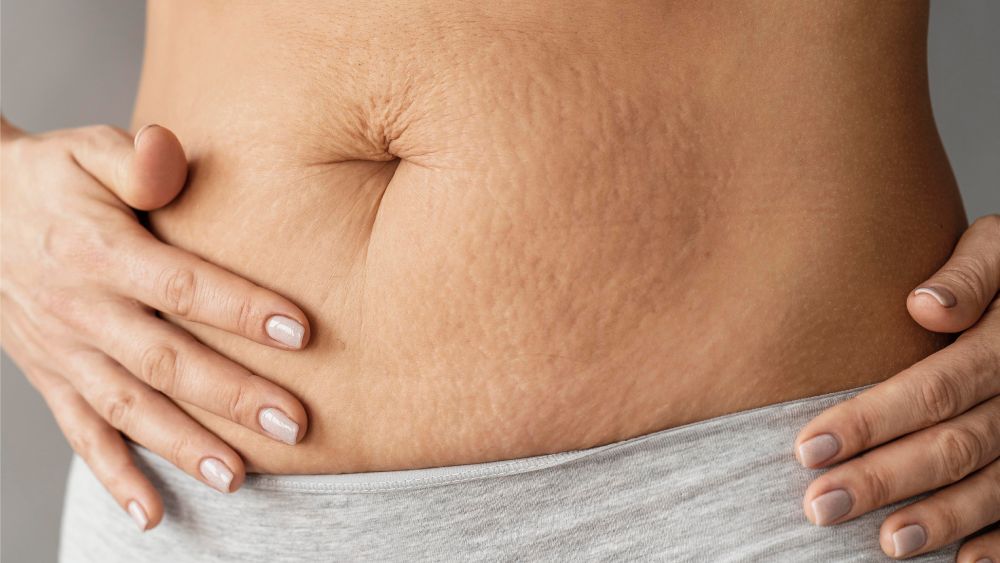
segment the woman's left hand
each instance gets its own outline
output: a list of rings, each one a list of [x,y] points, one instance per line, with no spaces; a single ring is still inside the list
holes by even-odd
[[[795,442],[795,455],[805,467],[816,468],[844,462],[820,476],[808,486],[803,503],[806,516],[817,525],[838,524],[897,501],[940,488],[933,495],[893,512],[881,525],[879,540],[884,553],[899,559],[930,552],[983,530],[965,542],[958,554],[957,563],[1000,562],[1000,464],[1000,278],[1000,214],[978,218],[962,236],[952,257],[932,278],[909,294],[906,308],[920,325],[935,332],[963,332],[954,343],[889,379],[819,414],[801,430]]]

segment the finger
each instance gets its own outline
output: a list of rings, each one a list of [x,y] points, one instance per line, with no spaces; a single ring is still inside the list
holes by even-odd
[[[161,242],[137,225],[127,245],[122,245],[112,266],[113,272],[101,272],[101,280],[111,284],[117,293],[132,297],[159,311],[188,320],[212,326],[269,346],[292,350],[301,349],[308,343],[310,332],[305,314],[289,300],[180,249]]]
[[[912,292],[907,299],[907,307],[912,317],[925,328],[937,332],[959,332],[973,325],[995,298],[1000,287],[1000,215],[992,214],[978,218],[961,237],[952,256],[939,271]]]
[[[149,125],[139,130],[134,138],[127,133],[111,126],[102,125],[78,129],[69,149],[79,165],[130,207],[145,210],[153,210],[165,205],[174,199],[183,187],[187,173],[187,161],[181,144],[170,130],[157,125]]]
[[[304,407],[292,394],[271,382],[249,371],[200,343],[184,330],[129,306],[115,304],[106,306],[108,317],[103,333],[107,343],[107,353],[142,381],[173,399],[192,404],[275,440],[293,445],[304,435],[307,419]]]
[[[235,491],[242,483],[245,476],[245,467],[239,455],[223,441],[196,422],[168,399],[138,380],[119,365],[97,352],[76,354],[74,380],[86,401],[111,425],[195,478],[223,493]]]
[[[895,558],[905,558],[935,550],[965,537],[1000,520],[1000,462],[994,462],[969,477],[926,498],[902,508],[889,516],[881,526],[879,539],[883,552]]]
[[[957,482],[1000,457],[1000,397],[996,397],[956,418],[899,439],[835,467],[818,478],[807,488],[803,504],[807,517],[818,526],[844,522],[883,506]]]
[[[990,530],[969,539],[963,544],[959,551],[956,561],[959,563],[1000,563],[1000,525],[995,524]]]
[[[804,426],[795,440],[795,454],[804,467],[820,467],[836,463],[900,436],[954,417],[986,399],[1000,394],[1000,364],[985,337],[993,334],[992,330],[968,338],[964,336],[952,345],[922,360],[899,374],[825,410]]]
[[[109,492],[118,504],[133,520],[141,532],[151,529],[161,521],[163,514],[162,500],[152,484],[135,464],[128,448],[120,434],[97,414],[76,390],[62,378],[50,372],[35,372],[32,382],[43,391],[42,395],[53,414],[58,425],[72,448],[89,467],[97,479]]]

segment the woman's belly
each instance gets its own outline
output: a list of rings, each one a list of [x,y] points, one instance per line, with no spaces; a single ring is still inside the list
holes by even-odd
[[[151,4],[146,60],[134,122],[158,122],[177,131],[193,165],[188,187],[178,202],[150,217],[157,235],[293,299],[310,317],[313,338],[307,350],[295,353],[268,349],[207,327],[182,323],[203,342],[295,393],[310,411],[309,433],[299,446],[283,446],[189,405],[181,406],[243,453],[251,470],[286,473],[357,472],[471,463],[589,447],[743,409],[883,380],[942,346],[947,339],[921,330],[905,313],[906,293],[944,262],[966,221],[930,112],[923,58],[925,6],[872,6],[752,5],[742,10],[658,3],[510,7],[495,11],[481,6],[340,7],[268,3],[238,10],[205,3],[164,2]]]

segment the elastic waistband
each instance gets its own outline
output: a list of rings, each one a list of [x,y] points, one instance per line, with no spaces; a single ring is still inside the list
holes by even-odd
[[[683,440],[688,441],[693,437],[703,440],[739,429],[752,432],[755,425],[766,423],[780,423],[782,419],[798,419],[805,412],[817,413],[876,385],[875,383],[849,389],[772,404],[691,423],[592,448],[507,460],[430,468],[377,472],[306,475],[248,474],[242,488],[323,493],[359,493],[401,490],[443,485],[486,478],[513,475],[555,467],[583,459],[655,443],[655,447],[669,451],[670,443]],[[136,455],[158,471],[179,471],[168,461],[139,445],[130,443]],[[789,456],[793,456],[791,441],[788,445]]]

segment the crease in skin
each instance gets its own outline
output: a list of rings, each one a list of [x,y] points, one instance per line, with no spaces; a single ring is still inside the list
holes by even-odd
[[[403,161],[398,158],[392,161],[392,172],[374,205],[374,209],[371,213],[371,220],[368,229],[368,235],[364,250],[364,255],[360,266],[361,272],[361,278],[360,282],[361,290],[359,301],[359,319],[358,332],[360,340],[364,341],[366,327],[365,322],[366,318],[364,308],[368,286],[367,282],[368,256],[372,238],[375,232],[375,227],[378,221],[378,215],[383,198],[393,184],[396,172]]]
[[[878,49],[901,76],[924,63],[893,46],[921,38],[903,19],[865,20],[878,34],[830,24],[822,15],[871,10],[864,5],[742,4],[737,18],[729,6],[648,3],[626,11],[606,3],[436,6],[322,3],[298,12],[267,3],[226,16],[198,3],[151,4],[147,60],[136,108],[137,120],[169,125],[200,164],[186,194],[151,219],[165,239],[283,295],[304,309],[314,330],[309,347],[293,355],[260,348],[199,326],[190,327],[196,338],[301,397],[310,416],[309,433],[291,453],[195,410],[198,419],[237,448],[254,470],[297,473],[387,470],[513,458],[591,446],[762,404],[854,386],[884,377],[934,349],[938,342],[912,328],[897,300],[943,256],[962,228],[943,156],[933,145],[924,106],[889,88],[885,99],[867,100],[852,79],[876,88],[884,78],[862,53]],[[920,198],[904,189],[920,181]]]

